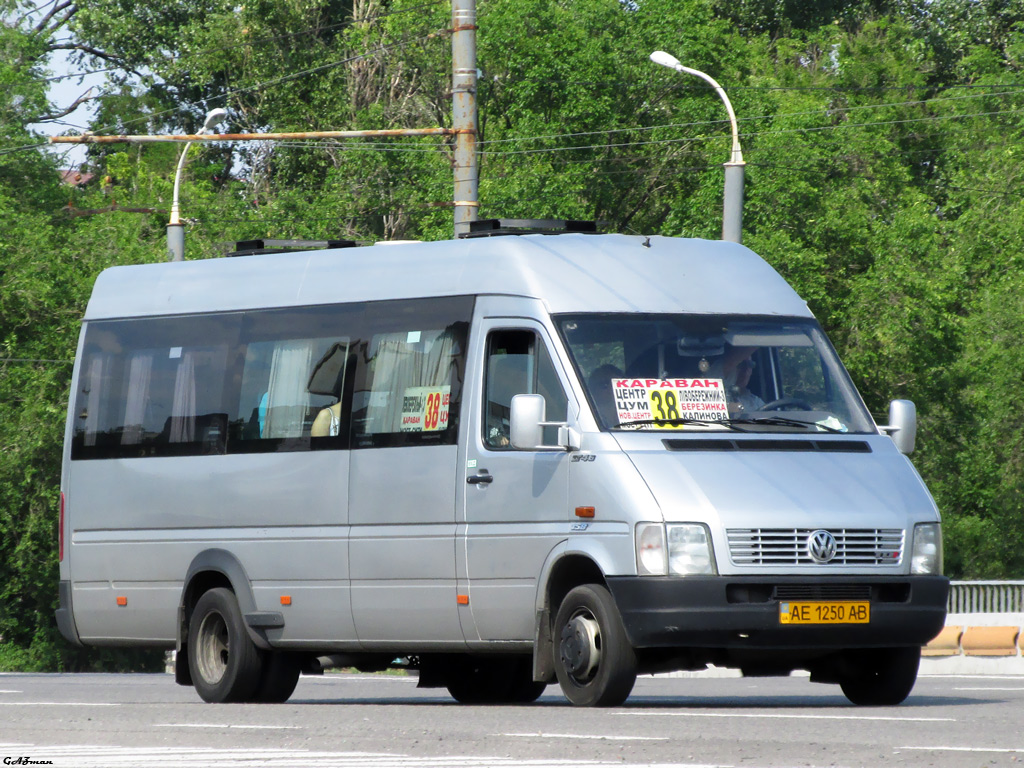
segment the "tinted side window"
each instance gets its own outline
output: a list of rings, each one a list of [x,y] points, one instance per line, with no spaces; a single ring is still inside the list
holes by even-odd
[[[472,303],[471,298],[440,299],[369,306],[363,327],[363,338],[358,345],[352,412],[353,447],[381,447],[411,445],[453,444],[457,442],[459,408],[464,378],[465,354]]]
[[[490,448],[499,450],[509,448],[511,399],[517,394],[542,394],[545,398],[547,420],[560,421],[567,417],[567,399],[545,345],[531,330],[503,330],[493,332],[488,336],[483,427],[483,442]],[[544,442],[551,445],[557,438],[557,427],[544,427]]]
[[[238,342],[238,316],[227,315],[215,317],[175,318],[173,322],[145,320],[93,323],[87,332],[76,400],[76,419],[72,449],[72,458],[223,453],[225,449],[229,410],[225,396],[225,370]]]
[[[453,298],[230,313],[210,315],[92,322],[87,329],[75,401],[72,459],[81,459],[309,450],[349,447],[353,435],[359,446],[455,443],[468,328],[472,298]]]

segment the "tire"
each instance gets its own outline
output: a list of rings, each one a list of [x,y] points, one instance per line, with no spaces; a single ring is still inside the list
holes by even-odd
[[[251,701],[259,703],[284,703],[292,694],[297,684],[301,670],[300,658],[295,654],[284,652],[273,652],[265,656],[261,681]]]
[[[197,602],[190,619],[188,640],[189,664],[194,687],[203,700],[213,703],[242,702],[252,700],[262,679],[263,663],[261,655],[248,636],[234,592],[225,588],[214,588],[204,593]]]
[[[554,662],[556,675],[564,695],[573,704],[578,706],[599,707],[619,706],[627,699],[635,683],[637,671],[637,659],[627,637],[620,617],[611,595],[603,585],[589,584],[572,589],[565,597],[557,613],[554,628]]]
[[[852,668],[840,677],[839,683],[844,694],[853,704],[865,706],[886,706],[897,705],[906,699],[915,685],[921,654],[921,647],[874,649],[849,652],[848,661]]]
[[[455,664],[449,672],[447,688],[451,696],[461,703],[468,704],[523,704],[535,701],[544,691],[546,684],[532,681],[532,665],[529,657],[502,657],[480,658],[469,657],[463,662]]]

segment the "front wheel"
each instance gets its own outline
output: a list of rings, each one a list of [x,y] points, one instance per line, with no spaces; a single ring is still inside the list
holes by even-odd
[[[608,590],[603,585],[589,584],[572,589],[565,597],[557,613],[553,633],[556,640],[554,651],[555,672],[564,695],[573,705],[596,707],[618,706],[627,699],[635,683],[637,671],[637,660],[633,649],[630,645],[617,609]]]
[[[903,647],[899,648],[868,649],[849,652],[848,662],[851,669],[840,677],[839,683],[844,694],[851,702],[858,705],[879,706],[897,705],[906,699],[915,685],[921,654],[921,647]]]
[[[204,593],[197,602],[190,619],[188,639],[188,656],[192,681],[201,698],[209,703],[238,702],[251,700],[261,681],[263,664],[258,650],[248,636],[237,600],[233,592],[225,588],[214,588]]]

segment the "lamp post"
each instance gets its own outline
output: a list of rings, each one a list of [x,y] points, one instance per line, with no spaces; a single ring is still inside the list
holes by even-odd
[[[180,155],[174,180],[172,204],[169,222],[166,229],[167,235],[167,246],[169,261],[184,261],[184,227],[180,220],[179,196],[180,180],[188,151],[193,142],[187,142]],[[227,111],[219,107],[208,112],[205,118],[204,123],[198,134],[204,133],[227,117]]]
[[[682,65],[675,57],[663,51],[656,51],[649,55],[652,62],[681,72],[699,77],[711,85],[724,103],[730,120],[732,135],[732,150],[730,160],[724,164],[725,174],[722,237],[725,241],[741,242],[744,175],[744,163],[739,141],[737,121],[731,104],[724,90],[715,80],[705,73]]]

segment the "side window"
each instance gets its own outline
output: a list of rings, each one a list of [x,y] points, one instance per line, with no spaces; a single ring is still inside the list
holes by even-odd
[[[355,368],[351,412],[352,448],[393,447],[424,445],[453,445],[457,442],[459,411],[464,373],[469,320],[472,316],[473,299],[468,296],[381,303],[368,307],[362,326],[362,337],[355,347]]]
[[[314,421],[320,412],[341,402],[349,340],[335,336],[315,339],[290,339],[249,343],[246,347],[235,424],[239,425],[237,436],[242,439],[302,438],[311,436]],[[332,435],[340,434],[336,425]]]
[[[230,316],[208,318],[172,318],[165,320],[139,320],[96,323],[88,328],[76,400],[76,421],[73,428],[72,457],[77,458],[130,457],[224,453],[230,412],[225,399],[224,370],[237,334],[237,321]]]
[[[487,447],[497,450],[509,448],[511,400],[515,394],[541,394],[545,397],[547,420],[552,421],[564,420],[567,415],[567,399],[546,347],[534,332],[525,330],[503,330],[492,332],[488,337],[486,354],[483,429],[483,441]],[[544,443],[553,443],[557,436],[557,427],[544,427]]]
[[[446,298],[287,308],[202,315],[91,322],[87,328],[75,399],[72,459],[84,459],[296,451],[421,444],[455,444],[467,338],[473,303],[471,296]]]
[[[374,334],[366,347],[365,387],[361,393],[362,417],[357,424],[360,433],[367,436],[401,433],[441,433],[447,431],[451,413],[452,371],[460,344],[454,328],[442,329],[420,329]]]

